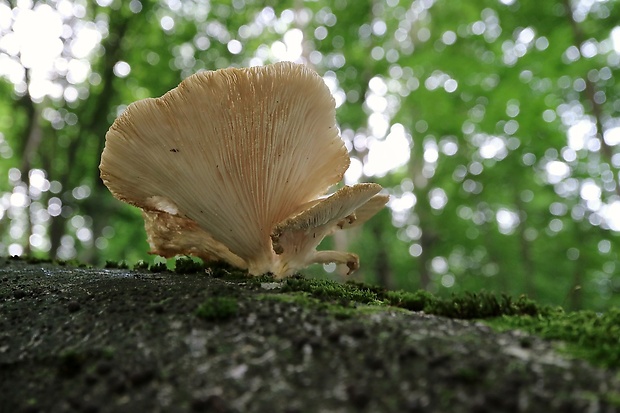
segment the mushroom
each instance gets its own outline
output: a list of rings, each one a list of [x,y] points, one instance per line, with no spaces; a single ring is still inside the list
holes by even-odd
[[[102,180],[116,198],[142,209],[151,253],[168,257],[184,254],[194,255],[206,261],[223,260],[254,275],[270,272],[277,277],[285,277],[313,263],[337,262],[347,264],[351,271],[358,267],[358,258],[353,254],[335,251],[315,251],[321,240],[335,231],[351,227],[368,219],[384,206],[388,197],[379,193],[380,185],[367,183],[343,187],[326,198],[324,194],[341,180],[350,162],[344,143],[338,134],[335,118],[335,102],[321,77],[304,65],[283,62],[260,67],[199,72],[182,81],[179,86],[159,98],[149,98],[132,103],[115,121],[107,133],[100,166]]]

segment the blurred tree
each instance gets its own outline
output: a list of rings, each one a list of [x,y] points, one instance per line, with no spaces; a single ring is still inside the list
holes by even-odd
[[[353,156],[345,181],[371,180],[383,184],[392,196],[388,209],[363,227],[329,242],[358,251],[363,258],[358,278],[396,288],[425,288],[442,294],[483,288],[533,296],[544,302],[600,309],[620,302],[620,278],[617,271],[620,223],[620,152],[620,91],[615,81],[620,65],[619,1],[611,0],[561,0],[535,3],[518,0],[486,0],[456,3],[445,0],[302,1],[209,0],[179,1],[62,0],[0,2],[0,175],[8,178],[0,181],[0,254],[44,254],[101,263],[108,259],[145,260],[147,247],[138,211],[113,199],[98,178],[97,167],[107,128],[126,105],[138,99],[162,94],[196,71],[290,60],[307,63],[322,73],[336,100],[341,131]],[[324,275],[322,267],[309,272]]]

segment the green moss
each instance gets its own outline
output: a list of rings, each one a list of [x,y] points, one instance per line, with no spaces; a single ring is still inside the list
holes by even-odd
[[[157,273],[163,272],[168,270],[167,266],[165,262],[158,262],[160,263],[155,263],[150,266],[149,269],[150,272]]]
[[[109,360],[113,359],[113,358],[116,353],[116,349],[115,348],[110,346],[107,346],[102,349],[102,356],[107,359]]]
[[[499,297],[494,294],[483,291],[479,293],[466,292],[463,296],[453,296],[449,299],[431,298],[424,307],[424,311],[431,314],[462,319],[476,319],[498,317],[504,315],[537,315],[551,311],[547,308],[541,307],[534,302],[521,295],[516,301],[510,296],[503,294]]]
[[[588,360],[597,365],[616,368],[620,367],[620,309],[614,308],[605,313],[600,314],[589,311],[582,311],[566,313],[560,309],[544,314],[533,316],[505,316],[486,322],[498,330],[519,329],[536,335],[546,339],[563,341],[566,345],[562,351],[570,355]]]
[[[105,262],[104,268],[109,269],[129,269],[129,267],[127,263],[123,261],[118,262],[109,260]]]
[[[346,308],[342,306],[336,306],[311,296],[309,294],[302,292],[298,292],[294,293],[285,294],[279,293],[272,293],[260,294],[254,298],[261,301],[266,300],[280,302],[290,304],[296,304],[305,307],[320,310],[320,309],[327,310],[334,310],[339,313],[346,313],[348,316],[353,308]]]
[[[5,263],[9,264],[12,262],[19,263],[23,263],[31,265],[49,264],[53,265],[73,267],[80,268],[93,268],[93,266],[89,264],[82,263],[75,259],[67,260],[56,260],[44,255],[43,256],[24,255],[20,256],[12,256],[3,258]],[[114,262],[114,267],[119,268],[117,263]]]
[[[186,256],[187,257],[178,257],[175,262],[175,272],[179,274],[200,273],[204,272],[205,267],[203,263]]]
[[[244,280],[251,279],[256,277],[249,276],[248,272],[246,270],[242,270],[222,261],[211,261],[205,264],[205,269],[207,274],[215,278],[224,278],[228,280]]]
[[[542,338],[564,342],[563,351],[572,356],[585,359],[597,365],[613,368],[620,368],[620,309],[612,309],[603,314],[586,311],[567,313],[562,310],[538,305],[524,296],[514,299],[505,295],[497,295],[486,292],[472,293],[446,298],[437,297],[425,291],[408,292],[402,291],[389,291],[379,287],[356,283],[340,283],[294,276],[279,282],[281,288],[259,296],[258,299],[278,300],[322,309],[340,318],[386,310],[390,306],[393,312],[394,307],[452,318],[485,319],[488,324],[499,330],[520,329]],[[268,274],[258,277],[248,276],[247,271],[239,270],[225,263],[214,263],[207,265],[207,272],[214,277],[220,277],[230,281],[220,295],[208,299],[196,309],[196,315],[206,320],[226,320],[238,314],[238,300],[230,295],[238,294],[235,281],[260,288],[260,284],[278,281]],[[81,355],[69,352],[62,357],[61,370],[69,374],[80,368]],[[202,265],[188,258],[179,258],[176,262],[176,271],[182,273],[196,272],[203,269]],[[29,259],[25,257],[10,257],[7,262],[48,263],[45,259]],[[160,272],[168,270],[165,262],[150,265],[150,272]],[[127,268],[126,264],[108,261],[105,268]],[[620,405],[620,392],[609,395],[610,402]],[[143,261],[136,264],[135,269],[146,269],[149,265]],[[77,266],[79,263],[59,261],[58,265]],[[464,371],[463,375],[469,378],[470,372]],[[153,305],[157,310],[162,305]]]
[[[322,300],[337,301],[343,303],[352,302],[362,304],[380,303],[413,311],[423,311],[429,314],[464,319],[477,319],[519,314],[534,315],[545,313],[550,309],[539,306],[524,296],[514,299],[506,295],[498,296],[489,292],[470,293],[445,299],[433,296],[432,294],[422,290],[414,292],[396,291],[389,291],[379,287],[358,283],[347,283],[343,284],[326,280],[308,279],[298,276],[284,280],[282,286],[282,292],[306,292],[311,296]]]
[[[620,407],[620,392],[612,392],[614,391],[607,393],[605,397],[607,401],[607,402],[616,407]]]
[[[27,256],[26,256],[24,260],[30,264],[49,264],[54,262],[55,261],[48,257]]]
[[[82,263],[76,259],[73,259],[69,260],[59,260],[54,262],[60,266],[63,266],[81,268],[92,268],[92,266],[90,267],[83,263]]]
[[[85,354],[80,353],[73,349],[69,349],[64,351],[60,354],[59,361],[59,370],[60,374],[69,377],[73,376],[78,373],[81,369],[85,361]]]
[[[321,309],[339,318],[346,318],[361,314],[384,311],[388,306],[453,318],[468,319],[485,319],[489,325],[501,330],[520,329],[543,338],[565,342],[563,351],[575,357],[586,359],[597,365],[615,368],[620,367],[620,309],[613,309],[603,314],[586,311],[566,313],[562,310],[539,305],[523,296],[516,299],[506,295],[496,295],[488,292],[468,293],[448,298],[437,297],[425,291],[408,292],[402,291],[389,291],[379,287],[354,282],[340,283],[326,280],[308,279],[298,275],[281,281],[281,288],[273,293],[260,295],[258,299],[277,300]],[[197,308],[196,315],[206,320],[225,320],[235,316],[238,311],[238,300],[230,295],[232,291],[226,291],[221,295],[210,298]],[[263,283],[275,281],[270,274],[257,277],[248,276],[247,271],[240,270],[225,263],[208,263],[207,272],[214,277],[251,284],[258,287]],[[176,259],[175,271],[182,274],[201,272],[206,268],[199,262],[187,257]],[[79,366],[79,357],[69,352],[61,365],[62,371],[71,373]],[[165,262],[150,265],[150,272],[160,272],[168,270]],[[11,257],[10,260],[18,260],[30,263],[47,263],[49,260]],[[104,267],[126,269],[127,264],[108,261]],[[149,264],[140,261],[133,269],[147,269]],[[613,394],[609,398],[620,400],[620,394]],[[69,263],[59,262],[59,266]],[[463,372],[466,377],[470,372]]]
[[[301,292],[319,300],[339,304],[344,307],[358,306],[370,304],[377,305],[387,305],[413,311],[423,311],[428,314],[463,319],[481,319],[497,317],[504,315],[536,315],[546,313],[549,309],[538,305],[524,296],[514,299],[506,295],[496,295],[488,292],[472,293],[467,293],[461,296],[453,296],[449,298],[439,298],[426,291],[407,292],[403,291],[389,291],[378,287],[357,283],[347,283],[343,284],[326,280],[308,279],[298,276],[286,279],[282,283],[281,293]]]
[[[237,299],[233,297],[220,296],[218,297],[211,297],[198,307],[196,311],[196,315],[201,318],[208,321],[217,321],[226,320],[236,316],[238,309]]]
[[[35,265],[40,264],[55,264],[62,265],[61,261],[57,261],[53,259],[46,255],[24,255],[20,256],[12,255],[14,256],[4,257],[5,263],[14,262],[22,262]]]
[[[306,292],[313,297],[324,300],[338,301],[342,303],[354,302],[366,304],[378,302],[379,299],[376,292],[362,284],[352,284],[350,283],[342,284],[326,280],[308,279],[298,276],[285,279],[282,285],[282,292]]]
[[[252,285],[254,285],[258,286],[263,284],[264,283],[277,283],[281,281],[275,279],[272,274],[263,274],[265,275],[257,276],[252,276],[246,275],[244,279],[242,280]]]
[[[387,307],[381,303],[369,305],[361,304],[356,305],[352,302],[345,304],[326,301],[312,296],[305,292],[292,292],[290,293],[271,293],[261,294],[256,297],[257,300],[268,300],[298,305],[320,311],[324,311],[339,319],[349,318],[358,315],[371,314],[388,311],[390,307]]]
[[[264,298],[297,303],[302,305],[323,308],[337,317],[350,317],[360,313],[382,311],[381,306],[391,306],[450,318],[486,320],[493,327],[504,330],[517,328],[546,339],[561,341],[565,343],[564,351],[572,356],[587,360],[599,366],[615,368],[620,367],[620,309],[614,309],[604,314],[599,314],[589,311],[566,313],[561,309],[539,305],[524,296],[515,299],[506,295],[498,295],[483,291],[444,298],[437,297],[425,291],[410,292],[400,291],[389,291],[360,284],[341,284],[329,281],[293,277],[282,282],[281,292],[261,296]],[[525,345],[530,338],[524,337]],[[467,376],[470,372],[462,372]]]
[[[141,260],[137,262],[133,267],[134,270],[148,270],[149,268],[149,263],[143,260]]]
[[[309,301],[308,296],[300,294],[287,294],[269,293],[264,294],[260,294],[255,297],[255,299],[260,301],[265,300],[269,300],[287,303],[294,303],[307,304]],[[318,302],[318,300],[313,300],[314,303]]]
[[[523,295],[516,300],[504,294],[499,296],[485,291],[474,293],[468,292],[461,296],[454,295],[449,298],[439,298],[425,291],[421,290],[416,292],[394,291],[385,291],[381,297],[387,304],[404,308],[414,311],[424,311],[425,313],[453,318],[466,319],[480,319],[498,317],[504,315],[535,315],[547,313],[552,309],[537,304]]]
[[[477,369],[465,367],[459,367],[455,372],[455,378],[465,382],[474,383],[481,379],[481,373]]]
[[[407,309],[413,311],[423,311],[428,306],[436,300],[432,294],[422,290],[414,292],[396,291],[386,291],[383,296],[386,302],[390,305]]]

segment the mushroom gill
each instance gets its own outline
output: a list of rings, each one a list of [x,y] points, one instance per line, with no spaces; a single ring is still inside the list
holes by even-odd
[[[368,219],[387,203],[387,196],[377,194],[382,187],[375,184],[361,184],[343,188],[327,198],[322,198],[329,188],[340,181],[349,165],[349,156],[336,126],[334,101],[322,78],[304,65],[284,62],[266,66],[240,69],[233,68],[194,74],[160,98],[149,98],[132,103],[115,121],[108,131],[100,166],[102,180],[116,198],[142,209],[151,252],[168,257],[180,254],[194,255],[206,260],[224,260],[255,275],[271,272],[278,277],[287,276],[312,263],[334,262],[347,264],[353,270],[358,266],[355,254],[333,251],[316,252],[316,247],[326,235],[355,224],[355,212],[359,209],[364,221]]]

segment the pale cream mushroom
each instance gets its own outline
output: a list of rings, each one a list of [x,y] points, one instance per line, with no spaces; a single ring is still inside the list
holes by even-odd
[[[255,275],[271,272],[277,277],[287,276],[313,263],[335,262],[348,264],[351,271],[358,267],[355,254],[333,251],[316,251],[316,247],[323,238],[335,231],[355,224],[357,209],[363,222],[376,213],[387,201],[387,196],[377,194],[382,188],[376,184],[362,184],[342,188],[329,197],[321,198],[331,187],[340,181],[349,165],[349,157],[335,123],[335,102],[321,77],[306,66],[285,62],[261,67],[200,72],[187,78],[177,87],[160,98],[140,100],[130,105],[116,120],[108,131],[100,166],[102,179],[115,197],[142,209],[151,252],[167,257],[182,254],[194,255],[206,260],[224,260]]]

